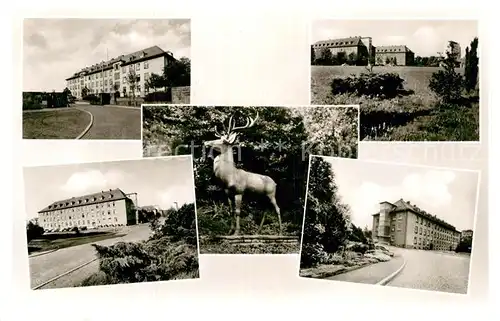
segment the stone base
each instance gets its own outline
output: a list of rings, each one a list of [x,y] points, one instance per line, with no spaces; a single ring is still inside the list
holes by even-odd
[[[231,244],[246,245],[255,245],[278,244],[292,244],[299,245],[299,237],[293,236],[285,236],[263,235],[240,235],[236,236],[233,235],[229,236],[216,236],[214,239],[227,242]]]

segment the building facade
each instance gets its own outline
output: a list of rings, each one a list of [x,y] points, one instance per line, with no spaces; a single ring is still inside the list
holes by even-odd
[[[131,225],[137,224],[137,214],[136,205],[129,195],[118,189],[111,190],[58,201],[54,202],[38,212],[38,222],[41,227],[48,231],[58,231],[75,227],[82,228],[82,227],[91,228]]]
[[[470,238],[474,237],[473,236],[473,231],[471,230],[463,230],[461,233],[461,239]]]
[[[414,64],[415,54],[408,47],[404,45],[398,46],[380,46],[376,47],[375,52],[375,65],[384,65],[391,64],[401,66],[408,66]]]
[[[380,212],[373,215],[372,237],[374,242],[406,248],[429,250],[443,250],[454,251],[460,241],[461,233],[455,229],[455,227],[436,217],[401,199],[394,203],[386,202],[380,203]]]
[[[164,67],[176,60],[171,53],[163,50],[157,46],[153,46],[130,54],[124,55],[83,68],[67,79],[67,87],[77,99],[82,99],[82,92],[84,88],[88,88],[88,94],[109,93],[113,93],[117,91],[123,96],[131,96],[133,91],[136,97],[144,97],[151,89],[146,88],[145,83],[152,73],[162,75]],[[136,81],[129,81],[135,77]]]
[[[341,52],[345,54],[346,58],[353,54],[357,57],[363,55],[369,57],[370,50],[373,54],[372,37],[363,37],[357,36],[353,37],[325,40],[319,41],[313,44],[312,47],[314,51],[315,57],[319,57],[322,50],[327,49],[332,53],[332,56],[337,56]]]

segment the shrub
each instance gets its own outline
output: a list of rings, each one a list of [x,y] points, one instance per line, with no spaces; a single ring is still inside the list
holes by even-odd
[[[304,243],[302,246],[300,264],[300,268],[307,268],[314,267],[329,260],[329,255],[324,249],[322,245],[317,243]]]
[[[45,231],[44,231],[43,227],[42,227],[39,225],[30,221],[29,221],[26,226],[27,240],[29,242],[34,239],[39,237],[43,235]]]
[[[464,84],[462,76],[454,71],[453,72],[440,70],[433,74],[429,82],[429,88],[441,98],[445,102],[450,102],[459,99],[461,96]]]
[[[385,99],[396,97],[403,88],[404,79],[403,79],[396,73],[386,73],[382,74],[368,73],[363,73],[358,76],[353,75],[345,78],[334,78],[331,83],[332,95],[349,94],[360,96],[377,97]]]
[[[170,238],[172,242],[183,241],[192,245],[197,245],[196,220],[195,207],[194,203],[184,205],[176,211],[171,211],[164,221],[163,225],[156,225],[153,220],[151,224],[153,232],[152,239],[158,239],[166,236]]]
[[[171,90],[170,87],[167,91],[153,92],[146,95],[144,99],[147,102],[171,102],[172,100]]]

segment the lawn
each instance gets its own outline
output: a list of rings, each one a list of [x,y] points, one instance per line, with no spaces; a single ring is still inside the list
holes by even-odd
[[[83,132],[88,125],[92,117],[88,113],[72,108],[66,108],[64,109],[46,111],[31,111],[23,112],[23,139],[74,139]]]
[[[318,105],[330,105],[359,104],[361,113],[360,140],[422,141],[479,141],[479,104],[477,99],[472,99],[464,106],[454,106],[457,108],[437,108],[440,99],[428,88],[429,81],[433,73],[437,71],[438,67],[377,66],[373,68],[373,73],[397,73],[404,80],[403,84],[406,94],[390,99],[384,99],[360,97],[345,94],[341,95],[332,95],[330,84],[334,78],[345,77],[369,72],[365,67],[355,66],[311,66],[311,103]],[[463,73],[463,69],[457,69],[458,73]]]
[[[48,251],[61,249],[85,244],[101,241],[108,239],[116,238],[121,237],[126,235],[113,232],[103,232],[101,233],[93,233],[89,235],[88,233],[83,233],[78,236],[71,237],[53,238],[44,238],[44,237],[37,239],[31,241],[28,247],[29,254],[33,253]]]

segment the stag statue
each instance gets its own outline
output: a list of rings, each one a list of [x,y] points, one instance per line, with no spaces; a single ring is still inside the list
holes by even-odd
[[[219,139],[204,142],[204,145],[212,148],[221,154],[214,158],[213,169],[215,176],[223,183],[225,192],[227,196],[231,212],[234,214],[234,219],[231,224],[231,230],[230,235],[234,231],[234,235],[239,235],[240,231],[240,218],[242,199],[243,195],[246,191],[250,191],[267,196],[274,207],[277,214],[279,225],[279,235],[282,235],[282,228],[280,210],[276,201],[276,184],[273,179],[268,176],[246,171],[235,167],[233,155],[233,147],[239,135],[241,130],[247,129],[253,127],[258,118],[258,111],[255,118],[246,117],[246,125],[237,127],[233,116],[230,117],[228,126],[222,134],[217,131],[217,125],[214,129],[215,136]],[[265,214],[264,212],[258,231],[259,234],[265,221]]]

